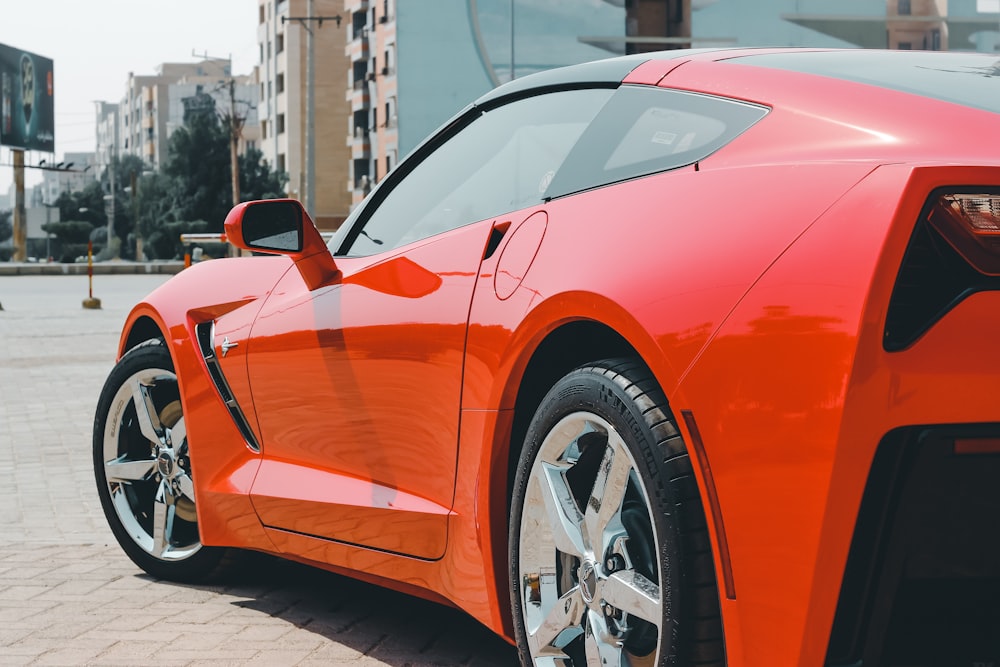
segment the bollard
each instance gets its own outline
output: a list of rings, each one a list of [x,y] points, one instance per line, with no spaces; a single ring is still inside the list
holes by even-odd
[[[89,284],[88,293],[88,298],[84,300],[82,304],[85,309],[101,309],[101,300],[93,297],[93,242],[88,240],[88,280]]]

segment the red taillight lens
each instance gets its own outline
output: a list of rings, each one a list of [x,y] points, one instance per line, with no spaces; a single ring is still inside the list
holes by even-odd
[[[948,193],[939,195],[932,204],[928,220],[941,235],[977,270],[987,275],[995,276],[1000,275],[1000,193]]]

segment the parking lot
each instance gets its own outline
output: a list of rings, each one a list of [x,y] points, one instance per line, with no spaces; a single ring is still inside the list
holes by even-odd
[[[92,477],[91,436],[94,409],[105,376],[112,366],[119,330],[132,304],[169,277],[164,275],[107,275],[94,278],[94,295],[103,302],[100,310],[83,310],[81,303],[88,296],[86,276],[0,276],[0,487],[0,665],[220,665],[291,665],[348,664],[365,666],[482,665],[516,665],[516,654],[507,644],[458,611],[331,574],[276,560],[263,569],[266,577],[243,575],[213,586],[176,585],[143,575],[120,551],[104,521]]]

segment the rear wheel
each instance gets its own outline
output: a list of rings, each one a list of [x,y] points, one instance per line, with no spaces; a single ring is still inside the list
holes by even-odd
[[[524,665],[578,666],[587,665],[704,665],[724,663],[718,596],[704,515],[686,451],[664,397],[648,369],[636,360],[601,361],[575,370],[560,380],[545,397],[531,422],[514,483],[510,539],[510,577],[516,638]]]
[[[161,341],[153,340],[129,351],[112,370],[101,393],[95,418],[93,448],[96,481],[103,509],[113,533],[126,554],[142,569],[157,577],[180,581],[201,581],[218,572],[225,561],[226,549],[204,547],[200,541],[190,459],[185,424],[177,379],[169,353]]]

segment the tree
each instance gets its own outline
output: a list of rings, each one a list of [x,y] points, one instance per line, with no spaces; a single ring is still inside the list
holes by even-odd
[[[102,175],[101,186],[105,195],[114,197],[114,215],[113,232],[121,250],[121,256],[128,258],[132,256],[133,244],[128,241],[134,240],[135,222],[131,193],[125,189],[130,188],[133,177],[140,178],[145,170],[149,169],[140,157],[129,154],[115,156],[109,166]],[[112,194],[112,173],[114,184],[114,191]]]
[[[214,113],[189,114],[184,126],[176,130],[169,139],[167,161],[163,168],[163,173],[174,180],[176,187],[176,198],[180,205],[179,220],[206,220],[210,231],[221,232],[226,215],[232,207],[229,148],[227,135]]]
[[[272,170],[259,149],[255,148],[249,148],[244,155],[239,156],[238,164],[239,168],[241,201],[281,198],[286,196],[284,187],[287,182],[287,175]]]
[[[103,190],[99,183],[91,183],[81,191],[61,193],[55,204],[60,214],[60,221],[43,224],[42,229],[56,238],[53,255],[58,255],[59,261],[72,262],[78,257],[86,254],[88,241],[95,241],[96,250],[106,246],[107,240],[103,233],[107,224],[107,218],[104,208],[104,199]]]
[[[13,234],[12,217],[12,211],[8,210],[0,210],[0,244],[11,238]]]

